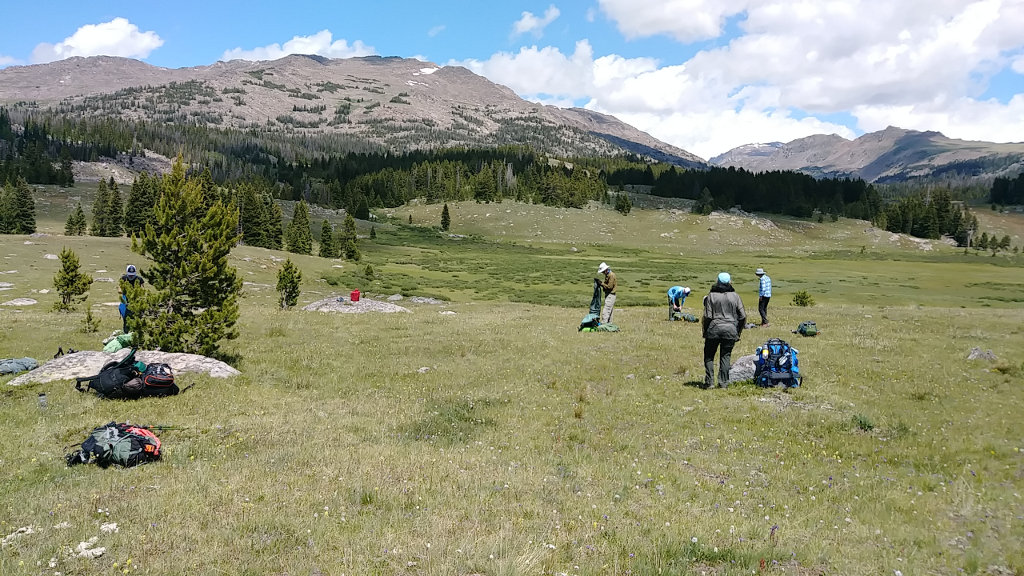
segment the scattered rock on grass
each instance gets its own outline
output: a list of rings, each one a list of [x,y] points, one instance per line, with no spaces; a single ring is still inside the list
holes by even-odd
[[[969,360],[997,360],[996,356],[991,350],[983,351],[978,347],[973,347],[970,353],[967,358]]]

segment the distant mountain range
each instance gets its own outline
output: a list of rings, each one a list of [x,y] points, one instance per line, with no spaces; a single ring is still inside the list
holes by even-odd
[[[413,59],[374,57],[331,59],[315,56],[292,55],[274,61],[256,62],[237,60],[190,68],[170,69],[153,66],[137,60],[115,57],[77,57],[46,64],[9,67],[0,71],[0,104],[20,102],[77,116],[106,116],[261,131],[275,131],[302,134],[336,134],[395,151],[458,146],[493,146],[523,144],[556,156],[599,156],[629,152],[686,167],[705,168],[707,162],[693,154],[663,142],[615,118],[580,108],[566,109],[524,101],[512,91],[462,67],[437,65]]]
[[[738,147],[711,159],[711,165],[740,167],[755,172],[786,170],[802,171],[817,177],[858,177],[870,182],[887,183],[920,178],[985,179],[997,176],[1015,176],[1024,170],[1024,143],[1002,144],[951,139],[937,132],[923,132],[890,127],[884,130],[866,134],[852,141],[836,135],[814,135],[786,143],[752,144]]]
[[[0,70],[0,104],[56,111],[74,116],[105,116],[263,132],[335,135],[352,142],[398,151],[458,146],[483,147],[522,144],[556,156],[602,156],[629,152],[688,168],[703,169],[709,166],[736,166],[752,171],[796,170],[818,177],[859,177],[871,182],[893,182],[919,178],[985,179],[1019,173],[1024,167],[1024,144],[998,144],[950,139],[937,132],[919,132],[891,127],[850,141],[836,135],[815,135],[785,143],[748,144],[706,161],[692,153],[663,142],[611,116],[579,108],[561,108],[524,101],[512,91],[462,67],[437,65],[419,60],[388,57],[337,59],[293,54],[275,61],[255,62],[237,60],[190,68],[167,69],[132,59],[104,56],[68,59],[41,65],[15,66]]]

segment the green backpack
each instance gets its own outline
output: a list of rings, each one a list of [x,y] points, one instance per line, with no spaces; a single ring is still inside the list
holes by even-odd
[[[812,336],[816,336],[818,334],[818,330],[814,321],[806,321],[800,323],[797,330],[793,332],[808,337]]]
[[[85,441],[80,444],[80,449],[65,455],[65,459],[68,466],[79,464],[94,463],[103,468],[113,465],[131,467],[160,459],[161,440],[147,427],[137,426],[126,423],[111,422],[93,430]]]

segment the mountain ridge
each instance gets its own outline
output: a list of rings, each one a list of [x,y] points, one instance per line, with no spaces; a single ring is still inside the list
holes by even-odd
[[[555,155],[610,155],[627,151],[690,168],[707,168],[706,162],[694,154],[661,141],[609,115],[578,108],[564,109],[523,100],[508,87],[492,82],[461,66],[442,66],[414,59],[374,56],[334,60],[314,55],[290,55],[270,61],[233,60],[186,68],[162,68],[137,60],[112,56],[76,57],[46,64],[13,66],[0,70],[0,103],[33,102],[59,113],[84,116],[115,116],[128,119],[301,133],[342,133],[394,150],[463,146],[528,145]]]
[[[970,179],[985,179],[1017,173],[1024,168],[1024,143],[996,143],[952,139],[936,131],[917,131],[890,126],[883,130],[865,134],[851,141],[835,134],[828,135],[820,134],[796,139],[786,143],[746,144],[709,159],[709,163],[716,166],[733,166],[755,172],[782,170],[801,171],[817,177],[858,177],[870,182],[897,182],[911,179],[955,176]]]

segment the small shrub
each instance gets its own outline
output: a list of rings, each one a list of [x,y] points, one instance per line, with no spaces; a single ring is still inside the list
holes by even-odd
[[[874,424],[870,418],[862,414],[857,414],[852,419],[854,424],[858,429],[862,431],[869,432],[874,429]]]
[[[299,288],[302,276],[301,272],[288,258],[278,273],[278,280],[276,288],[280,295],[279,301],[281,308],[286,310],[295,306],[300,292]]]
[[[364,269],[363,273],[365,277],[370,279],[374,278],[375,272],[372,266],[373,265],[367,264]]]
[[[94,333],[99,331],[99,320],[94,317],[91,312],[91,307],[87,307],[85,316],[83,320],[82,333]]]
[[[814,301],[812,296],[804,290],[802,290],[794,294],[792,301],[792,305],[796,306],[805,307],[814,306]]]

